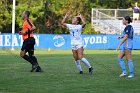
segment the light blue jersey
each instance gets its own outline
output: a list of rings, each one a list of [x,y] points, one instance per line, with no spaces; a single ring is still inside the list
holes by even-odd
[[[123,32],[123,37],[126,33],[128,36],[127,40],[122,44],[122,45],[124,49],[131,49],[132,51],[133,45],[133,35],[134,31],[132,26],[131,25],[127,25],[129,26],[126,26]]]
[[[128,37],[127,39],[122,45],[122,47],[121,52],[125,52],[125,50],[129,51],[130,53],[132,51],[133,45],[133,35],[134,31],[132,26],[131,25],[127,25],[124,30],[123,32],[123,36],[125,36],[127,33]],[[119,76],[122,77],[127,76],[127,73],[125,64],[124,60],[120,57],[118,57],[118,61],[122,70],[122,74]],[[127,77],[130,78],[134,77],[134,68],[133,61],[130,59],[126,60],[128,61],[128,64],[130,75]]]

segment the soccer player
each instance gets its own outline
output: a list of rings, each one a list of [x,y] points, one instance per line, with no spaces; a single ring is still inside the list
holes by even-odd
[[[80,64],[80,60],[81,61],[87,66],[89,70],[89,74],[92,75],[93,71],[93,69],[90,64],[86,58],[84,58],[83,54],[84,48],[83,50],[83,46],[81,34],[82,30],[85,26],[86,24],[81,14],[79,12],[78,16],[74,16],[72,19],[72,24],[70,24],[66,23],[66,20],[69,15],[69,13],[66,13],[66,14],[61,23],[61,24],[65,26],[69,29],[71,37],[71,45],[73,56],[74,57],[77,68],[78,69],[80,74],[83,74],[83,72],[82,68]],[[82,20],[82,25],[80,25],[80,23]]]
[[[30,63],[31,63],[32,67],[31,72],[36,71],[36,72],[40,72],[42,71],[41,68],[38,63],[37,59],[34,55],[34,50],[35,40],[33,34],[33,32],[36,28],[32,21],[29,19],[30,13],[29,11],[24,11],[22,14],[22,18],[24,21],[23,26],[22,24],[22,29],[23,30],[19,31],[20,36],[21,34],[23,39],[23,44],[20,52],[20,56],[24,59]],[[26,54],[28,51],[28,55]]]
[[[122,39],[122,40],[119,44],[117,50],[121,48],[119,47],[122,46],[122,48],[118,56],[118,61],[122,70],[122,74],[119,76],[122,77],[127,76],[127,73],[124,61],[123,60],[124,55],[125,56],[128,62],[128,64],[130,75],[127,77],[131,78],[134,77],[134,68],[133,64],[131,50],[132,52],[133,44],[133,35],[134,31],[132,26],[130,24],[132,21],[130,17],[129,16],[125,16],[122,21],[123,24],[126,25],[126,26],[123,32],[123,36],[119,36],[118,39]]]

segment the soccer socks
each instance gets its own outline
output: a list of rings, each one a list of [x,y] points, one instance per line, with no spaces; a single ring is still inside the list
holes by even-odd
[[[38,64],[37,58],[34,56],[30,56],[31,59],[37,64]]]
[[[128,63],[130,75],[134,75],[134,70],[133,61],[132,60],[128,60]]]
[[[124,73],[126,73],[126,69],[124,61],[120,58],[118,58],[118,61],[123,72]]]
[[[91,68],[91,66],[89,62],[88,63],[87,59],[83,58],[80,60],[89,68]]]
[[[81,68],[80,60],[76,60],[78,61],[75,61],[76,66],[79,71],[82,71],[82,66]]]
[[[21,57],[33,65],[36,63],[27,55],[23,55],[25,56]]]

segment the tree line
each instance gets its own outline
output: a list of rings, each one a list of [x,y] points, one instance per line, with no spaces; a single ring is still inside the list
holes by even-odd
[[[24,10],[28,10],[31,12],[31,16],[30,17],[33,21],[35,24],[37,28],[36,33],[58,34],[67,34],[68,32],[68,30],[64,27],[61,26],[61,21],[65,13],[69,11],[70,13],[71,11],[71,15],[68,19],[67,22],[69,22],[70,24],[71,20],[72,16],[73,16],[80,12],[83,16],[85,19],[87,24],[83,32],[85,34],[90,34],[97,33],[91,27],[91,9],[94,8],[110,8],[117,9],[115,8],[123,9],[131,7],[136,2],[140,2],[140,0],[16,0],[16,22],[15,26],[16,30],[17,33],[20,29],[22,25],[23,21],[21,18],[21,15]],[[0,3],[0,32],[5,33],[11,33],[12,25],[12,6],[13,0],[1,0]]]

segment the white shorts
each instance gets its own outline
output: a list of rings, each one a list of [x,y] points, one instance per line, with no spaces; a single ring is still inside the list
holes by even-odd
[[[133,19],[135,19],[139,20],[139,13],[133,13]]]
[[[79,44],[77,45],[71,45],[72,50],[78,50],[78,49],[83,47],[83,44]]]
[[[82,40],[76,40],[78,41],[73,41],[71,42],[71,46],[72,50],[78,50],[78,49],[83,47],[83,43]]]

